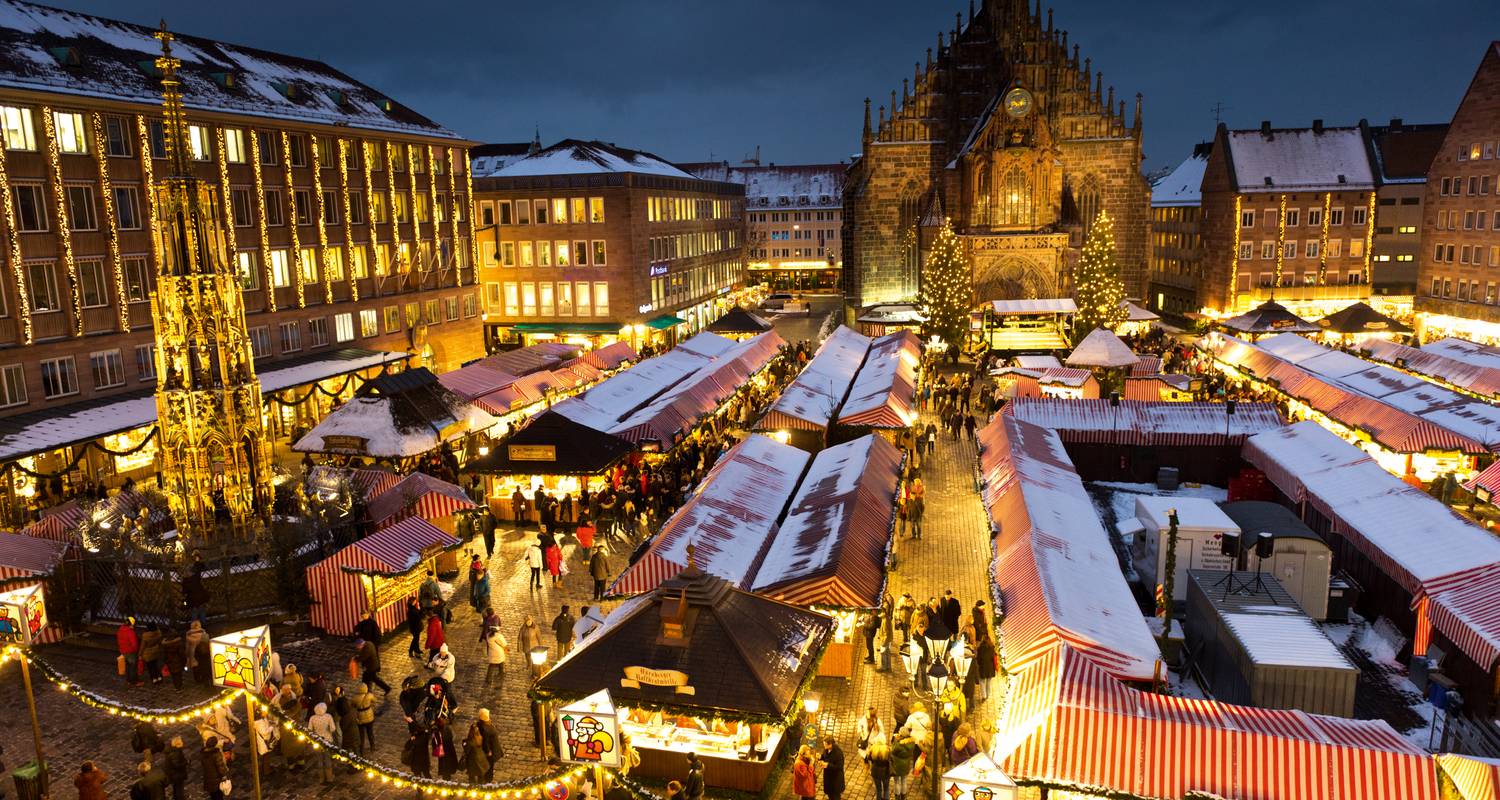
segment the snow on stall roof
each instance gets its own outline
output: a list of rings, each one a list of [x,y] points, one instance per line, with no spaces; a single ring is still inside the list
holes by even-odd
[[[1259,129],[1228,131],[1229,152],[1240,191],[1258,191],[1370,189],[1374,187],[1374,177],[1365,139],[1359,128],[1325,128],[1320,134],[1308,129],[1276,129],[1267,137]]]
[[[381,108],[386,96],[321,62],[177,33],[172,53],[183,61],[182,77],[185,106],[190,109],[312,122],[457,139],[457,134],[399,104],[390,113]],[[139,61],[152,62],[161,52],[151,27],[13,0],[0,0],[0,86],[159,105],[160,81],[139,68]],[[48,49],[59,46],[77,49],[79,64],[63,67]],[[235,86],[222,87],[212,73],[233,73]],[[289,99],[276,84],[298,88],[295,96]]]
[[[1222,511],[1216,503],[1206,498],[1190,497],[1141,496],[1136,499],[1136,512],[1145,514],[1145,520],[1160,530],[1166,530],[1169,526],[1168,511],[1177,511],[1179,529],[1222,531],[1239,531],[1238,525]]]
[[[675,442],[677,434],[684,433],[705,414],[710,413],[743,385],[744,381],[764,368],[778,353],[784,341],[777,332],[771,330],[737,343],[684,379],[658,395],[607,431],[633,441],[654,440],[666,447]]]
[[[1493,347],[1453,337],[1448,337],[1424,344],[1420,349],[1426,352],[1435,352],[1453,359],[1476,366],[1500,370],[1500,349]]]
[[[617,173],[631,173],[690,179],[695,177],[661,158],[648,152],[620,147],[606,142],[565,139],[538,152],[509,162],[490,176],[498,178],[536,176]]]
[[[383,351],[366,351],[355,348],[328,354],[329,357],[279,367],[273,362],[257,370],[262,392],[267,393],[301,386],[332,377],[386,364],[403,362],[410,357],[407,353]]]
[[[827,427],[833,415],[845,398],[872,340],[845,326],[839,326],[823,343],[810,361],[770,408],[764,418],[774,424],[778,415],[805,421],[819,427]]]
[[[1301,500],[1304,485],[1300,476],[1336,467],[1344,467],[1373,460],[1368,454],[1344,441],[1312,420],[1305,420],[1282,428],[1257,434],[1247,439],[1242,450],[1242,457],[1250,464],[1263,471],[1282,492],[1295,501]]]
[[[1296,609],[1271,606],[1252,613],[1224,613],[1222,617],[1226,625],[1243,647],[1253,663],[1264,666],[1337,669],[1355,671],[1355,667],[1313,621]]]
[[[1444,345],[1443,342],[1458,342],[1462,340],[1444,340],[1419,348],[1381,339],[1375,339],[1363,344],[1372,360],[1391,365],[1401,364],[1399,368],[1488,397],[1500,396],[1500,355],[1481,350],[1471,351]],[[1461,345],[1473,345],[1463,341]]]
[[[992,310],[997,314],[1038,314],[1061,313],[1076,313],[1078,309],[1075,302],[1072,298],[1054,298],[1046,299],[991,300]]]
[[[1050,368],[1063,368],[1062,363],[1053,355],[1018,355],[1013,358],[1015,366],[1023,369],[1038,370]]]
[[[1201,155],[1195,148],[1195,152],[1158,180],[1152,183],[1151,206],[1156,207],[1197,206],[1201,204],[1201,185],[1208,159],[1206,149]]]
[[[1221,443],[1226,433],[1232,442],[1250,435],[1282,427],[1284,423],[1273,404],[1265,403],[1240,403],[1234,415],[1228,416],[1224,403],[1121,400],[1116,406],[1107,399],[1017,398],[1004,406],[1002,414],[1058,432],[1064,441],[1122,444],[1182,444],[1194,442]]]
[[[873,424],[883,427],[904,427],[916,419],[914,404],[917,367],[920,361],[920,349],[915,335],[904,330],[877,338],[872,342],[863,364],[856,375],[844,405],[840,410],[836,421],[842,424]],[[878,413],[882,420],[860,419],[861,415],[868,418]]]
[[[1115,334],[1105,328],[1095,328],[1072,351],[1065,360],[1065,364],[1074,367],[1126,367],[1134,364],[1139,360],[1137,355]]]
[[[643,360],[625,370],[614,375],[580,395],[566,399],[553,406],[554,410],[578,423],[606,432],[656,397],[684,380],[712,361],[712,357],[695,352],[689,346],[710,333],[701,335],[660,355]]]

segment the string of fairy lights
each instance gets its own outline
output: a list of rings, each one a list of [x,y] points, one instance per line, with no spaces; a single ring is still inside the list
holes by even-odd
[[[358,280],[361,276],[356,268],[357,264],[368,264],[367,260],[362,258],[357,261],[354,257],[357,247],[363,256],[363,245],[354,242],[352,234],[351,208],[349,182],[349,163],[350,143],[346,138],[337,139],[343,236],[349,294],[351,302],[359,301]]]
[[[366,211],[366,222],[369,230],[370,268],[377,279],[383,276],[376,224],[380,221],[376,217],[376,196],[373,184],[373,169],[371,157],[373,150],[369,142],[360,139],[359,146],[361,151],[364,179]]]
[[[159,212],[154,183],[153,160],[148,123],[144,115],[137,115],[138,152],[140,157],[142,180],[142,189],[149,228],[153,232],[159,230]],[[149,237],[153,260],[153,269],[159,270],[163,259],[160,237],[154,234]]]
[[[283,736],[291,736],[315,750],[326,750],[331,758],[354,768],[367,780],[398,788],[420,789],[431,796],[491,800],[516,800],[557,796],[556,786],[567,785],[569,795],[575,795],[589,778],[590,766],[571,766],[540,778],[490,783],[479,787],[455,781],[420,777],[404,771],[393,770],[367,758],[317,737],[307,726],[291,718],[278,707],[242,690],[226,689],[202,703],[169,709],[153,709],[118,702],[81,686],[45,662],[32,656],[17,645],[0,649],[0,666],[13,659],[23,659],[62,692],[90,707],[101,710],[110,715],[158,725],[172,725],[188,723],[248,698],[265,715],[281,727]]]
[[[331,256],[328,241],[322,179],[322,169],[321,136],[308,136],[311,152],[310,160],[313,181],[312,200],[312,210],[317,236],[317,262],[321,276],[325,304],[332,304],[334,300],[332,281]]]
[[[464,157],[455,163],[461,163],[464,171],[466,191],[465,198],[465,203],[467,207],[467,219],[475,221],[475,205],[473,188],[472,171],[465,150]],[[470,251],[469,264],[473,265],[475,270],[474,277],[476,285],[478,281],[479,249],[477,233],[469,238],[469,247]],[[499,258],[498,251],[495,258]]]
[[[414,263],[420,261],[421,238],[420,219],[417,200],[418,196],[417,176],[417,149],[413,146],[403,144],[401,148],[404,153],[408,183],[408,211],[411,222],[413,244],[409,260]],[[417,275],[417,287],[421,288],[424,282],[423,276]]]
[[[280,135],[287,208],[290,213],[286,226],[289,233],[291,255],[293,264],[291,269],[297,307],[306,308],[305,285],[301,254],[301,247],[298,229],[299,225],[295,200],[295,184],[292,170],[290,137],[287,131],[281,130]]]
[[[399,219],[396,202],[398,195],[395,176],[397,162],[395,156],[395,144],[388,141],[384,143],[388,201],[387,208],[391,231],[392,262],[398,261],[402,248]],[[393,272],[396,270],[387,270]]]
[[[81,289],[77,266],[74,258],[71,233],[72,227],[60,162],[60,152],[57,138],[56,121],[53,109],[48,106],[41,106],[40,111],[42,116],[48,168],[58,220],[58,241],[59,253],[64,265],[73,310],[72,335],[80,338],[84,332]]]
[[[122,333],[130,332],[130,319],[119,237],[119,232],[114,194],[109,173],[103,119],[99,112],[93,112],[90,116],[92,139],[100,184],[101,201],[104,212],[105,229],[111,274],[111,285],[116,298],[118,331]]]
[[[247,132],[249,141],[257,214],[258,239],[260,246],[260,256],[266,311],[273,312],[277,311],[277,305],[273,267],[270,257],[271,249],[266,212],[266,202],[259,131],[252,129]]]
[[[458,168],[458,161],[453,148],[445,148],[443,152],[447,162],[448,216],[450,224],[452,241],[452,257],[455,263],[455,286],[461,287],[463,283],[462,264],[467,261],[467,252],[460,256],[460,248],[464,241],[460,237],[460,223],[463,217],[459,210],[461,206],[456,191],[456,178],[455,173]]]
[[[229,267],[236,276],[236,287],[243,286],[243,277],[239,275],[236,238],[233,234],[233,224],[232,195],[226,141],[226,128],[220,127],[215,130],[215,139],[214,143],[219,179],[220,208],[224,219],[228,220],[229,235],[223,237]]]
[[[5,147],[0,147],[0,209],[3,213],[8,242],[7,255],[12,275],[16,282],[17,289],[16,298],[17,311],[23,345],[31,345],[34,340],[30,294],[26,278],[15,209],[15,204],[11,193]]]
[[[439,207],[437,170],[441,163],[436,156],[436,149],[431,146],[422,146],[423,157],[427,160],[429,205],[431,217],[433,249],[435,261],[437,254],[441,252],[441,225],[443,217]],[[430,269],[435,264],[429,264]]]

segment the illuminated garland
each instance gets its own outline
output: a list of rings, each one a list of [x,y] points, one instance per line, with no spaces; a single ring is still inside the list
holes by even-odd
[[[1371,282],[1371,261],[1376,205],[1376,193],[1372,191],[1368,195],[1367,214],[1365,224],[1366,231],[1363,261],[1363,276],[1366,286]]]
[[[325,220],[326,220],[322,189],[321,172],[322,168],[319,151],[319,136],[309,136],[313,181],[314,222],[316,227],[318,247],[317,252],[324,292],[324,304],[332,304],[334,300],[330,264],[328,241]]]
[[[440,256],[441,223],[438,205],[438,181],[435,169],[437,163],[432,145],[424,145],[422,151],[428,163],[427,167],[432,233],[432,248],[434,265],[441,267],[436,261]],[[461,283],[455,274],[455,285]],[[454,268],[456,273],[456,262]]]
[[[1280,194],[1277,242],[1277,248],[1275,266],[1275,286],[1279,288],[1281,280],[1285,250],[1286,224],[1286,211],[1287,195]]]
[[[287,203],[286,208],[290,213],[286,223],[289,227],[293,277],[297,307],[306,308],[306,302],[297,215],[293,177],[290,155],[290,141],[288,131],[282,130],[280,134],[283,158],[286,197]]]
[[[460,219],[458,198],[456,194],[456,178],[454,171],[458,167],[453,148],[444,148],[442,152],[446,162],[446,168],[448,183],[448,210],[453,248],[452,255],[455,262],[455,285],[462,287],[463,283],[462,265],[467,259],[460,257]]]
[[[3,206],[5,228],[8,238],[7,259],[17,287],[17,309],[21,325],[22,345],[31,345],[34,339],[30,301],[27,285],[16,215],[9,182],[6,159],[6,148],[0,145],[0,197],[0,202]]]
[[[340,179],[345,258],[350,297],[350,301],[357,302],[359,297],[357,278],[353,256],[355,245],[352,239],[350,194],[349,190],[348,167],[349,141],[340,137],[338,141],[338,158]],[[368,260],[365,265],[368,269]]]
[[[68,214],[66,193],[61,172],[59,148],[56,137],[56,125],[52,109],[44,105],[40,110],[43,117],[43,127],[52,187],[57,209],[59,250],[64,263],[72,303],[73,325],[73,336],[80,337],[84,334],[84,323],[80,282],[73,253],[70,222]]]
[[[7,462],[0,469],[0,475],[6,474],[11,470],[15,470],[35,478],[48,479],[68,474],[92,450],[114,457],[124,457],[132,455],[142,450],[156,438],[159,433],[159,428],[153,424],[142,441],[130,448],[118,451],[110,449],[98,442],[103,440],[94,440],[72,449],[73,453],[71,460],[55,472],[43,472],[26,468],[18,461]]]
[[[1241,219],[1243,196],[1236,193],[1234,201],[1235,203],[1233,235],[1233,247],[1231,251],[1231,279],[1226,290],[1225,303],[1225,310],[1233,311],[1237,304],[1236,299],[1239,255],[1242,225]]]
[[[1324,197],[1323,211],[1321,221],[1319,265],[1316,283],[1322,286],[1325,282],[1328,254],[1329,217],[1331,208],[1331,192],[1327,192]]]
[[[221,127],[216,130],[216,139],[215,143],[218,166],[221,201],[220,207],[225,215],[224,237],[231,272],[235,277],[236,289],[242,289],[241,279],[238,272],[237,241],[231,204],[231,189],[227,158],[225,129]]]
[[[418,189],[416,167],[416,147],[408,145],[404,149],[406,156],[407,166],[409,202],[409,215],[411,219],[412,231],[411,261],[416,262],[422,260],[420,219],[417,206]],[[416,288],[421,289],[425,284],[425,276],[419,273]],[[425,271],[427,265],[423,264],[421,271]]]
[[[0,664],[11,659],[24,659],[60,690],[91,707],[103,710],[112,716],[120,716],[156,724],[179,724],[207,714],[227,705],[237,698],[238,692],[226,690],[209,700],[195,705],[179,707],[165,711],[121,703],[81,687],[75,682],[42,660],[32,656],[17,646],[9,646],[0,652]]]
[[[265,205],[265,194],[258,132],[252,129],[248,131],[250,142],[250,150],[255,189],[258,233],[261,253],[260,258],[264,282],[265,310],[271,312],[277,311],[274,276],[270,259],[270,246]]]
[[[360,140],[360,146],[363,159],[366,209],[366,224],[368,232],[369,258],[369,266],[373,278],[381,277],[381,268],[376,231],[376,204],[374,199],[375,195],[370,157],[373,150],[368,141]],[[372,279],[372,286],[379,285]]]
[[[400,246],[401,240],[398,215],[396,211],[396,199],[398,194],[396,186],[395,171],[395,148],[393,143],[385,141],[386,161],[386,171],[388,186],[388,212],[391,228],[391,258],[393,263],[400,259]]]
[[[476,218],[475,211],[472,176],[468,154],[466,148],[462,153],[461,161],[465,174],[467,215],[466,219],[470,227],[470,233],[469,242],[471,267],[474,271],[475,283],[478,284],[479,250],[477,235],[473,230],[473,223]],[[495,255],[497,263],[500,256],[498,250]]]
[[[153,258],[153,272],[159,272],[162,261],[162,255],[159,238],[156,234],[158,227],[158,208],[154,188],[153,163],[147,119],[142,115],[137,115],[138,143],[141,164],[143,192],[147,209],[147,221],[151,232],[150,239]]]
[[[119,333],[128,333],[130,329],[129,314],[119,241],[118,223],[111,182],[108,169],[102,115],[95,111],[91,116],[91,128],[99,176],[102,204],[106,226],[106,234],[111,266],[111,276],[117,304]]]

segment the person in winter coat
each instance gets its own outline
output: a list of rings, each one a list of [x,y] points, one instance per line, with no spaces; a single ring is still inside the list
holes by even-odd
[[[557,644],[557,655],[559,659],[570,650],[573,642],[573,630],[576,620],[571,613],[568,605],[563,605],[559,613],[554,619],[551,624]]]
[[[415,658],[421,656],[420,642],[425,625],[424,615],[416,599],[409,596],[406,607],[406,626],[411,638],[408,650],[408,655]]]
[[[189,625],[185,638],[185,649],[187,653],[187,668],[196,670],[198,663],[196,655],[197,647],[200,642],[205,642],[210,638],[204,628],[202,623],[194,619]]]
[[[470,584],[470,603],[476,612],[480,612],[490,606],[491,588],[488,570],[481,565],[477,572],[477,579]]]
[[[198,729],[201,737],[206,741],[210,738],[214,738],[231,746],[236,742],[233,726],[242,722],[228,705],[220,705],[200,719]]]
[[[520,650],[524,657],[541,644],[541,636],[540,629],[529,613],[525,618],[518,634],[518,642]]]
[[[163,651],[162,646],[163,636],[155,623],[149,623],[146,630],[140,637],[139,659],[142,664],[142,678],[149,677],[152,684],[159,684],[163,677],[161,672]]]
[[[912,738],[903,734],[899,734],[890,750],[890,771],[896,800],[906,800],[908,782],[914,767],[918,752],[918,748]]]
[[[488,708],[482,708],[478,710],[477,720],[473,723],[480,733],[484,752],[489,763],[489,768],[482,779],[486,783],[493,781],[495,764],[499,759],[503,758],[505,754],[498,730],[491,721],[491,714]]]
[[[356,650],[355,659],[360,668],[361,674],[360,685],[379,686],[386,695],[390,692],[390,686],[380,677],[381,663],[378,647],[373,641],[360,639],[356,641]]]
[[[545,564],[544,548],[540,540],[529,543],[521,561],[530,568],[530,588],[534,590],[542,588],[541,571]]]
[[[251,740],[259,756],[259,762],[262,774],[268,773],[270,769],[270,761],[269,756],[276,748],[280,733],[280,729],[276,722],[266,713],[262,711],[257,713],[251,727]]]
[[[360,639],[371,642],[379,642],[382,636],[382,632],[379,625],[368,611],[363,613],[361,620],[357,623],[354,629],[353,634],[356,639]]]
[[[866,759],[869,766],[870,776],[875,789],[875,800],[890,800],[890,782],[892,775],[891,748],[882,740],[872,744],[868,750]]]
[[[687,758],[688,772],[683,785],[683,792],[687,800],[701,800],[705,790],[705,783],[703,775],[703,764],[694,753],[689,753]]]
[[[793,766],[793,793],[802,800],[813,800],[817,794],[816,783],[816,768],[812,749],[806,745],[802,745],[799,750]]]
[[[509,644],[498,627],[486,627],[485,643],[487,658],[487,667],[484,684],[489,687],[494,680],[498,686],[498,691],[503,691],[504,673],[504,667],[508,651]]]
[[[483,735],[476,720],[469,728],[464,740],[464,749],[463,758],[464,766],[470,785],[479,785],[485,782],[485,776],[492,771],[493,767],[489,758],[485,751],[485,744]]]
[[[544,553],[547,570],[552,580],[552,586],[555,588],[560,587],[562,583],[561,579],[562,559],[560,547],[555,543],[545,549]]]
[[[162,756],[162,761],[166,778],[172,789],[173,800],[185,800],[186,796],[185,786],[188,776],[188,761],[182,738],[174,735]]]
[[[131,745],[133,751],[141,754],[147,763],[153,762],[159,753],[163,752],[166,745],[155,725],[145,719],[136,723],[132,732]]]
[[[314,708],[308,723],[308,730],[327,745],[336,745],[339,740],[339,728],[333,717],[329,714],[327,704],[319,702]],[[327,746],[318,749],[313,753],[322,784],[331,783],[334,779],[331,757]]]
[[[196,562],[193,566],[188,576],[184,579],[183,586],[184,601],[187,609],[187,615],[190,620],[202,623],[206,622],[206,609],[210,601],[210,595],[203,578],[203,566],[202,562]]]
[[[79,773],[74,777],[74,783],[78,793],[79,800],[106,800],[104,784],[108,777],[106,773],[96,767],[92,760],[84,760],[81,765]]]
[[[406,743],[403,748],[401,759],[402,764],[408,767],[414,776],[425,778],[431,778],[431,754],[430,749],[431,735],[422,725],[413,725]]]
[[[356,750],[363,756],[366,752],[366,746],[372,751],[375,745],[373,733],[375,720],[373,694],[367,684],[362,682],[357,684],[350,700],[354,710],[359,734]]]
[[[845,788],[845,776],[844,769],[845,763],[844,754],[834,738],[828,737],[823,740],[823,752],[819,759],[823,769],[824,792],[830,800],[840,800]]]
[[[963,763],[979,752],[979,746],[968,723],[961,723],[951,737],[949,752],[949,763],[956,766]]]
[[[141,762],[137,767],[138,779],[130,788],[130,797],[134,800],[138,797],[142,800],[165,800],[166,776],[160,766],[154,766],[149,762]]]
[[[908,737],[921,748],[925,749],[931,745],[932,739],[932,720],[923,703],[917,702],[912,704],[911,711],[901,729],[901,733]]]
[[[594,548],[589,563],[589,569],[593,584],[593,599],[598,600],[603,599],[610,572],[610,568],[601,545]]]
[[[879,744],[885,744],[887,738],[883,722],[878,715],[874,706],[869,706],[866,714],[857,722],[856,727],[858,753],[862,760],[869,760],[869,750]]]
[[[166,671],[175,689],[181,689],[183,684],[183,676],[186,666],[186,653],[185,638],[170,628],[163,635],[162,646],[163,660]]]
[[[436,731],[436,738],[441,751],[438,755],[438,775],[445,780],[451,780],[460,767],[459,755],[456,750],[451,725],[444,723],[437,726]]]
[[[194,682],[206,687],[212,685],[212,673],[211,652],[209,637],[205,634],[191,645],[191,653],[196,662],[196,666],[192,668]]]
[[[962,629],[962,622],[963,610],[960,602],[950,590],[945,591],[940,608],[940,614],[945,627],[951,634],[958,634]]]
[[[124,658],[125,669],[123,676],[128,684],[139,685],[141,681],[138,672],[140,643],[140,639],[134,627],[135,621],[133,617],[128,617],[126,621],[117,628],[116,636],[118,654]]]
[[[211,800],[224,800],[225,794],[221,786],[222,782],[228,777],[228,768],[218,739],[210,736],[204,743],[203,747],[199,754],[203,785],[205,792]]]
[[[454,681],[456,675],[455,666],[455,659],[447,645],[443,643],[437,653],[428,663],[428,668],[445,681],[450,684]]]
[[[289,688],[295,697],[299,697],[303,694],[304,688],[304,681],[303,677],[295,664],[288,664],[285,668],[283,674],[283,688]]]
[[[342,686],[335,686],[332,693],[332,703],[331,712],[339,726],[339,734],[338,745],[345,750],[358,752],[360,743],[360,736],[357,715],[352,699],[349,695],[345,694]]]
[[[427,630],[425,643],[428,653],[429,660],[437,654],[446,642],[444,626],[441,617],[437,614],[430,614],[427,619]]]
[[[287,770],[300,769],[304,762],[309,748],[306,742],[300,740],[294,735],[279,736],[279,750]],[[281,692],[275,701],[285,715],[294,719],[299,718],[301,713],[301,703],[299,694],[294,690],[290,683],[286,682],[282,684]],[[293,665],[288,665],[286,674],[289,679],[294,672]]]

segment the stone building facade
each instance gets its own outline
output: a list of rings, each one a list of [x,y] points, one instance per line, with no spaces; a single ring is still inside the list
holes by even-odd
[[[920,289],[920,265],[944,218],[950,219],[972,260],[976,301],[1071,295],[1071,274],[1088,226],[1102,209],[1114,216],[1116,245],[1129,295],[1143,293],[1149,258],[1149,187],[1141,172],[1141,97],[1136,95],[1134,117],[1127,123],[1125,104],[1092,65],[1040,9],[1029,10],[1024,0],[989,0],[965,19],[960,13],[954,31],[938,34],[937,45],[872,119],[867,100],[861,155],[851,167],[845,185],[844,259],[847,302],[854,307],[913,299]]]

